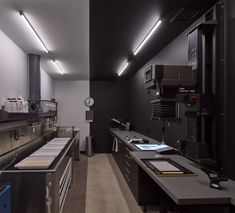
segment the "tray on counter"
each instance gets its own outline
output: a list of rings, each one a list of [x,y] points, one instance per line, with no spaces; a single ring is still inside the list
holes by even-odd
[[[15,165],[14,167],[18,169],[48,169],[55,159],[62,151],[68,142],[69,142],[70,138],[54,138],[46,144],[36,151],[34,152],[28,157],[24,159]]]
[[[61,151],[60,149],[48,149],[50,150],[46,149],[41,149],[37,151],[30,155],[30,156],[35,157],[33,156],[37,157],[36,156],[42,157],[41,156],[45,157],[44,156],[46,157],[47,156],[53,156],[55,157],[59,155]]]
[[[56,138],[52,139],[49,143],[58,143],[56,142],[61,143],[66,143],[71,139],[68,137],[64,138]]]
[[[57,149],[62,150],[65,146],[67,144],[47,144],[42,147],[39,149]]]
[[[38,157],[39,156],[35,157],[28,157],[16,164],[14,167],[18,169],[48,169],[53,162],[55,158],[54,156]]]
[[[168,158],[155,158],[151,159],[142,159],[142,160],[148,168],[152,170],[156,175],[161,176],[196,176],[198,175],[194,173],[188,169],[179,164],[172,160]]]

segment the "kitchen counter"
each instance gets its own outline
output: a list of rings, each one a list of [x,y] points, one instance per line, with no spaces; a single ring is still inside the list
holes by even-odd
[[[128,140],[125,138],[127,137],[131,139],[136,139],[134,138],[138,139],[140,138],[148,140],[150,144],[153,143],[151,144],[155,143],[159,143],[160,144],[158,141],[151,138],[143,135],[134,131],[130,131],[120,130],[110,128],[111,133],[116,137],[121,140],[128,146],[133,150],[136,151],[141,151],[132,143],[128,143]]]
[[[151,143],[159,143],[158,141],[143,135],[134,131],[129,131],[113,129],[110,129],[112,135],[122,141],[125,145],[129,147],[129,154],[133,161],[134,161],[142,168],[161,189],[178,205],[182,206],[199,205],[222,205],[229,206],[230,204],[235,206],[235,181],[230,180],[226,182],[221,182],[222,190],[217,190],[209,187],[210,182],[208,176],[201,170],[199,165],[192,161],[186,158],[179,155],[162,155],[158,154],[154,151],[141,151],[132,143],[128,143],[126,136],[130,138],[143,138],[147,139]],[[150,169],[141,159],[152,159],[160,157],[169,158],[177,163],[182,166],[196,174],[195,176],[177,176],[165,177],[159,176]]]
[[[161,177],[156,175],[152,170],[147,167],[141,159],[149,159],[161,157],[162,156],[153,152],[145,152],[130,152],[130,154],[133,158],[138,164],[167,194],[176,204],[181,205],[192,205],[225,204],[234,204],[235,199],[235,182],[231,180],[227,182],[222,182],[223,189],[219,190],[213,189],[209,187],[209,179],[207,175],[202,171],[194,166],[194,163],[187,159],[178,155],[164,155],[164,158],[168,158],[172,160],[193,172],[198,176],[191,176],[183,177],[185,176],[167,177]]]
[[[111,133],[113,137],[117,138],[117,143],[116,148],[114,153],[113,151],[113,156],[122,173],[124,178],[130,189],[136,201],[140,206],[155,205],[159,205],[159,196],[155,196],[159,194],[159,188],[151,178],[135,161],[130,155],[130,151],[140,151],[134,144],[128,142],[128,140],[124,137],[128,136],[130,139],[135,138],[143,138],[147,139],[151,143],[155,143],[158,142],[150,138],[144,136],[136,132],[132,131],[121,131],[113,129],[110,129]],[[109,142],[113,143],[113,139]]]

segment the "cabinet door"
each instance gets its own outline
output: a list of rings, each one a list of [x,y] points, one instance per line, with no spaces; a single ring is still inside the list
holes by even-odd
[[[116,162],[120,169],[122,168],[123,155],[122,153],[123,147],[123,143],[122,141],[118,139],[118,150],[117,152],[113,152],[112,154]],[[113,143],[115,137],[112,137],[112,141],[111,142]]]
[[[132,159],[130,159],[128,163],[129,163],[130,174],[131,184],[130,189],[132,192],[138,204],[139,202],[139,168],[137,163]]]
[[[139,166],[131,156],[129,151],[133,151],[129,146],[119,139],[118,140],[118,152],[113,152],[113,156],[121,171],[128,185],[136,200],[139,205],[155,205],[159,204],[159,188],[157,185],[144,170],[140,167]]]

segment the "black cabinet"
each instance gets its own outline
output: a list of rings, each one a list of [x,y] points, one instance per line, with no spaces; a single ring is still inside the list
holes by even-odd
[[[140,206],[154,205],[158,205],[159,203],[160,188],[158,186],[146,173],[134,160],[130,155],[130,151],[134,151],[123,141],[120,139],[118,139],[118,152],[113,152],[113,156],[123,175],[127,183],[137,202]]]

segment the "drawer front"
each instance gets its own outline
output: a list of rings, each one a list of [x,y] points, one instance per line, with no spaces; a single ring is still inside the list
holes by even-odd
[[[139,177],[138,176],[138,166],[132,158],[129,152],[133,150],[126,145],[123,141],[119,140],[118,141],[118,152],[114,153],[113,152],[113,156],[122,173],[123,176],[128,186],[132,192],[138,203],[139,199],[138,192],[139,191],[138,182]]]
[[[131,188],[130,188],[138,204],[139,202],[139,168],[136,162],[132,159],[130,162],[131,180],[131,184],[132,182]]]
[[[118,153],[113,153],[114,158],[118,165],[128,186],[136,200],[139,205],[158,205],[159,203],[159,198],[158,196],[159,192],[159,188],[156,183],[154,183],[152,179],[142,170],[135,161],[130,154],[130,151],[134,151],[124,142],[120,140],[119,141]]]
[[[65,169],[62,175],[62,176],[59,181],[59,213],[62,213],[63,208],[67,195],[68,191],[72,178],[72,158],[70,158],[68,164],[67,164]]]

